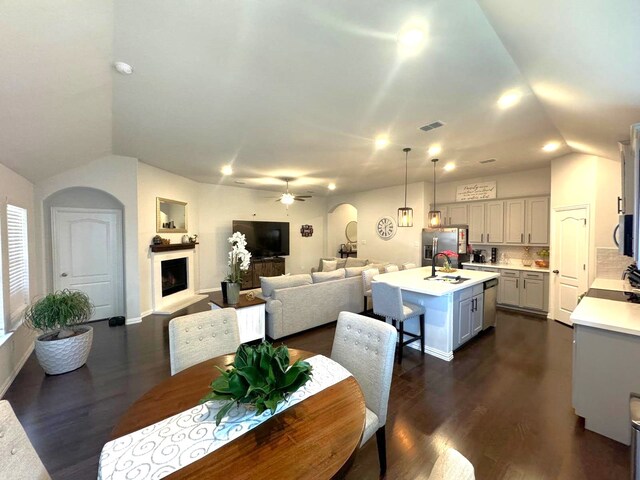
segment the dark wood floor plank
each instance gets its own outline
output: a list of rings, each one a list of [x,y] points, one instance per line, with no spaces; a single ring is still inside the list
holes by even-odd
[[[426,477],[438,455],[448,446],[458,449],[474,464],[478,479],[621,479],[629,477],[629,448],[585,429],[583,421],[575,416],[571,404],[572,329],[560,324],[511,312],[499,311],[497,328],[484,333],[457,351],[453,362],[445,362],[407,348],[402,366],[395,365],[387,425],[388,479],[413,479]],[[33,354],[4,397],[9,400],[54,479],[95,479],[99,454],[117,420],[138,397],[170,375],[167,325],[170,317],[152,315],[138,325],[111,328],[104,322],[94,323],[94,344],[87,366],[66,375],[46,378]],[[335,326],[329,325],[283,340],[292,347],[330,355]],[[371,440],[359,453],[347,478],[354,480],[379,478],[376,442]],[[208,309],[205,301],[178,312],[175,316]]]

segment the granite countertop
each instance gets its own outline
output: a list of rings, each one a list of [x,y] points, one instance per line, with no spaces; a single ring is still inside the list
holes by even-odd
[[[489,263],[491,262],[483,263],[463,262],[462,265],[465,266],[470,266],[483,267],[503,269],[507,269],[525,271],[533,271],[545,273],[549,273],[550,272],[549,268],[540,268],[535,266],[527,267],[520,264],[512,263],[507,264],[499,263]]]
[[[438,277],[447,275],[458,276],[470,279],[458,284],[453,284],[442,282],[425,280],[425,277],[431,276],[431,267],[423,267],[395,272],[381,274],[374,277],[373,281],[380,282],[384,282],[399,287],[403,290],[419,293],[432,296],[443,296],[456,291],[462,290],[495,278],[499,277],[498,273],[474,271],[460,269],[452,273],[437,272]]]

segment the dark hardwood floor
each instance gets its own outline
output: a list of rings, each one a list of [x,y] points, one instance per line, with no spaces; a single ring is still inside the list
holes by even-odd
[[[585,429],[571,407],[572,329],[557,323],[499,310],[497,328],[483,334],[455,353],[455,359],[448,363],[407,348],[402,367],[395,366],[387,423],[388,479],[426,479],[438,454],[447,446],[457,448],[475,465],[477,479],[624,479],[629,477],[629,448]],[[146,317],[142,324],[111,328],[104,322],[94,323],[94,344],[88,364],[79,370],[62,376],[46,377],[32,354],[5,396],[11,403],[45,465],[55,479],[96,479],[98,456],[119,416],[142,394],[170,374],[167,325],[169,317]],[[286,345],[329,355],[335,326],[330,325],[286,339]],[[359,452],[348,479],[373,479],[378,477],[376,441],[371,441]],[[178,314],[206,309],[206,304],[201,302]]]

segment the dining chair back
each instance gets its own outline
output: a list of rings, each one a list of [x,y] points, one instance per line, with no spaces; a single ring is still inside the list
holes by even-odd
[[[401,270],[406,270],[415,268],[418,266],[414,263],[410,262],[405,262],[407,263],[403,263],[401,267]]]
[[[371,288],[371,284],[374,276],[379,275],[379,270],[376,268],[368,268],[362,272],[362,278],[364,297],[364,311],[366,312],[368,309],[368,298],[372,296]]]
[[[0,400],[0,478],[6,480],[50,480],[50,477],[8,401]]]
[[[368,441],[376,432],[381,473],[386,470],[386,450],[385,427],[387,414],[388,402],[392,378],[393,364],[397,335],[396,330],[390,325],[384,322],[350,312],[341,312],[338,319],[331,354],[331,358],[347,369],[358,382],[364,394],[367,411],[364,431],[361,445]]]
[[[429,480],[475,480],[474,467],[466,458],[455,449],[449,448],[439,456],[429,476]]]
[[[223,309],[211,310],[183,316],[172,319],[169,323],[169,338],[171,371],[172,375],[203,361],[222,355],[235,352],[240,344],[240,338],[236,311],[232,307]]]
[[[393,264],[389,264],[384,267],[386,273],[396,272],[400,270],[399,269],[397,265]]]
[[[399,336],[398,362],[402,363],[404,346],[418,340],[420,341],[420,352],[424,354],[425,335],[424,333],[425,309],[423,306],[403,301],[400,287],[393,286],[384,282],[372,282],[372,292],[373,310],[374,314],[384,317],[386,321],[390,321],[394,327],[398,325]],[[411,332],[405,332],[404,325],[405,321],[418,316],[418,322],[419,334]],[[410,339],[404,340],[405,336]]]

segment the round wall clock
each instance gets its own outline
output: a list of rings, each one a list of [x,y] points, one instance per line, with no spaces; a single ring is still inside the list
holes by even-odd
[[[379,219],[376,226],[376,230],[379,237],[385,240],[389,240],[395,235],[396,231],[396,225],[394,221],[391,217],[386,216]]]

